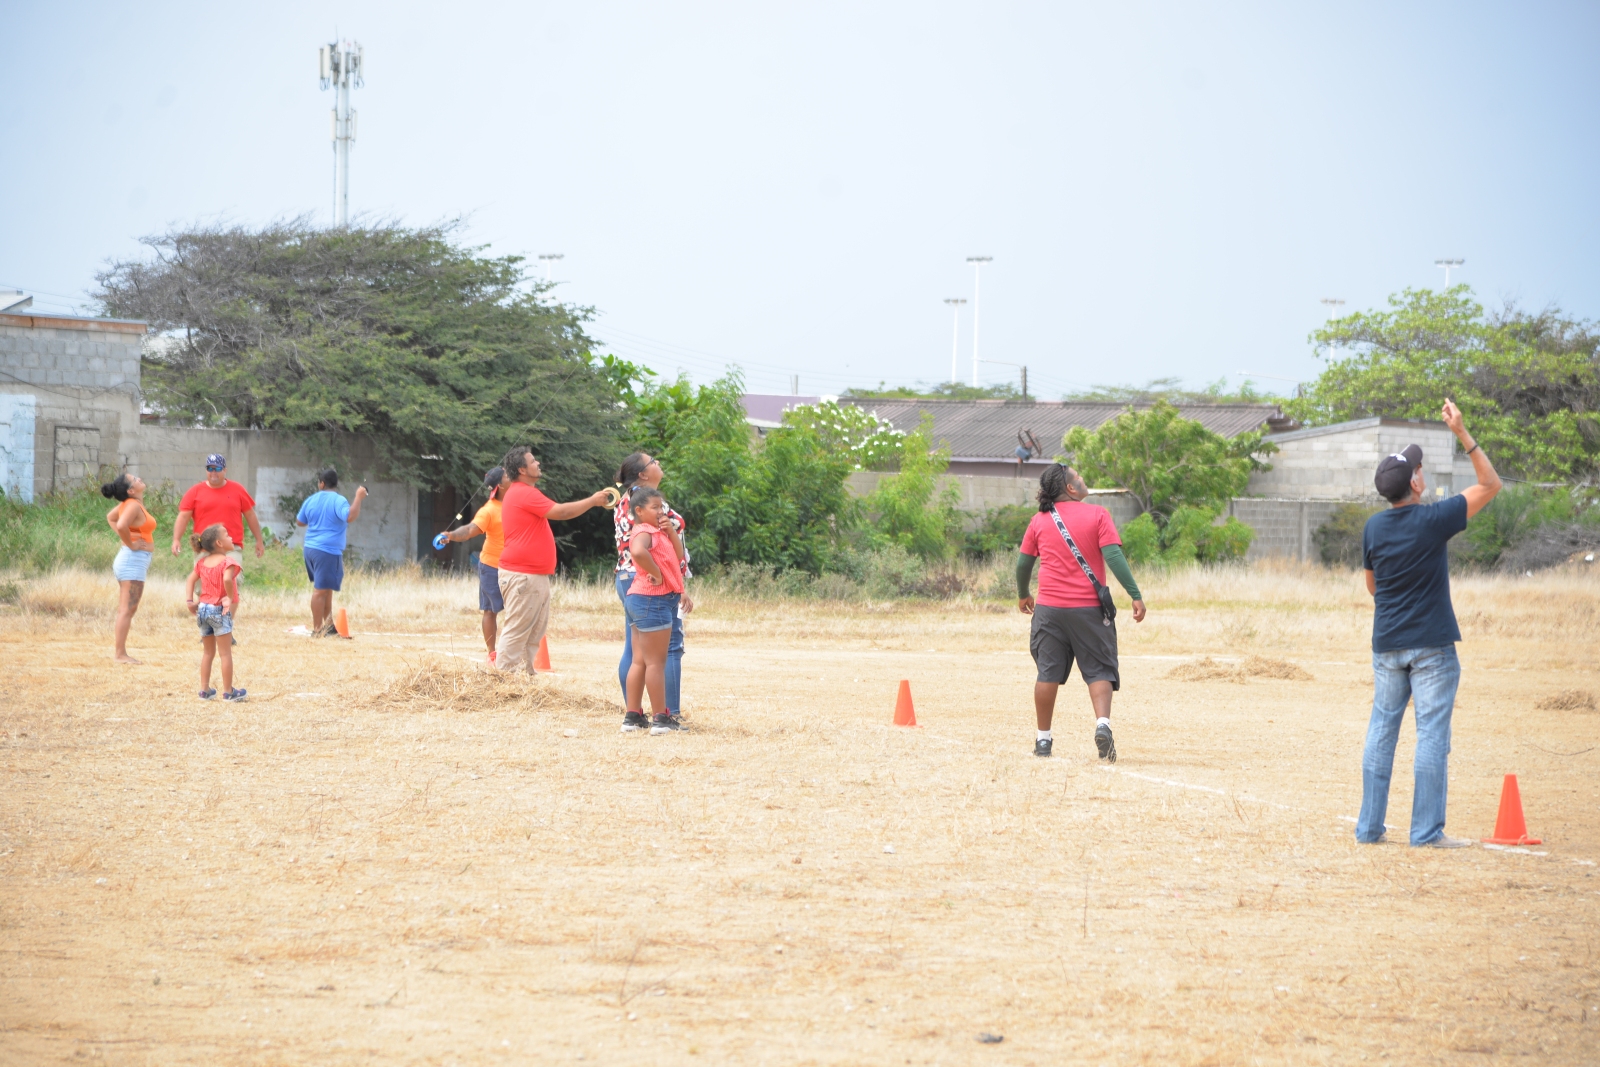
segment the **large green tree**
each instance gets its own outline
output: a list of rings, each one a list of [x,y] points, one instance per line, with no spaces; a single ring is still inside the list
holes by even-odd
[[[624,448],[625,401],[639,370],[623,362],[593,357],[582,310],[546,302],[524,275],[520,256],[490,257],[457,242],[455,226],[318,229],[304,217],[255,229],[239,226],[180,229],[146,239],[150,256],[114,263],[100,275],[99,299],[108,315],[148,320],[159,334],[142,369],[146,399],[167,417],[192,424],[285,430],[302,434],[314,451],[327,452],[327,431],[370,434],[380,442],[390,475],[420,487],[474,486],[512,443],[531,443],[547,470],[546,490],[559,499],[585,493],[606,482]]]
[[[1188,507],[1209,508],[1214,514],[1245,489],[1252,471],[1269,469],[1262,457],[1277,450],[1256,431],[1229,440],[1182,416],[1176,407],[1162,399],[1144,411],[1130,409],[1094,428],[1074,427],[1062,439],[1067,458],[1092,488],[1125,488],[1139,504],[1141,511],[1151,513],[1157,524],[1164,527],[1179,508]]]
[[[1327,368],[1288,409],[1298,419],[1316,425],[1372,416],[1436,419],[1444,398],[1453,399],[1466,415],[1469,426],[1502,472],[1533,480],[1589,481],[1600,469],[1600,333],[1592,323],[1570,319],[1554,307],[1532,315],[1510,305],[1488,314],[1464,284],[1442,292],[1409,289],[1390,297],[1388,309],[1353,314],[1331,322],[1311,336]]]

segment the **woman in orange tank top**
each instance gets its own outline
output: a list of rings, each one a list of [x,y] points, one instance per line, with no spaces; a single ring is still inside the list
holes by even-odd
[[[153,536],[158,522],[143,505],[147,485],[139,477],[122,474],[112,481],[101,486],[102,495],[119,501],[106,515],[108,523],[123,542],[114,562],[113,571],[119,582],[119,603],[114,626],[114,662],[133,664],[141,662],[127,654],[126,642],[132,619],[140,602],[153,552]]]

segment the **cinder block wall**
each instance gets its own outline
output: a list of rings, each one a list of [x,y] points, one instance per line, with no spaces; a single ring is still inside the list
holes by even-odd
[[[977,526],[986,512],[995,508],[1014,505],[1035,507],[1038,484],[1036,479],[999,476],[946,475],[941,477],[941,487],[954,484],[960,492],[959,509],[970,516],[969,526]],[[1119,527],[1139,514],[1138,505],[1125,490],[1091,490],[1091,503],[1106,507]],[[863,497],[875,491],[880,481],[889,475],[882,472],[857,472],[849,476],[846,486],[854,496]]]
[[[178,494],[205,478],[204,458],[214,451],[228,458],[228,476],[243,485],[257,501],[258,516],[263,526],[295,545],[302,544],[303,532],[293,524],[298,500],[307,489],[314,491],[315,478],[324,463],[331,463],[340,475],[339,493],[350,499],[358,485],[365,483],[370,493],[359,519],[349,529],[348,552],[364,559],[398,562],[414,558],[417,515],[417,492],[411,486],[383,479],[387,469],[370,438],[357,435],[331,435],[311,448],[293,435],[275,431],[183,428],[148,425],[141,428],[138,473],[153,486],[169,485]],[[289,511],[280,506],[280,498],[288,496],[295,507]]]
[[[1229,514],[1253,529],[1256,535],[1246,556],[1247,561],[1273,557],[1312,561],[1320,559],[1315,540],[1315,531],[1330,518],[1334,511],[1349,502],[1334,500],[1237,498],[1230,503]]]
[[[34,396],[32,492],[37,495],[94,478],[102,467],[123,468],[135,452],[140,405],[139,381],[141,348],[146,329],[144,323],[23,315],[0,315],[0,392]]]
[[[1309,428],[1266,437],[1280,449],[1269,460],[1273,469],[1252,475],[1245,494],[1269,498],[1362,500],[1374,496],[1372,478],[1380,459],[1414,442],[1422,447],[1425,476],[1430,488],[1446,490],[1444,496],[1456,491],[1454,472],[1455,437],[1442,422],[1371,418],[1324,427]]]

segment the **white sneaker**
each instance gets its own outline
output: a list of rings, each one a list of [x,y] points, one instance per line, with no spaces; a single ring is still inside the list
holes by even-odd
[[[1470,840],[1441,834],[1439,837],[1424,843],[1421,847],[1452,849],[1473,847],[1474,842]]]

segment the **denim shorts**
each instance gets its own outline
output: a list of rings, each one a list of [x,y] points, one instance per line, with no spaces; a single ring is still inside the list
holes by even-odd
[[[635,629],[642,633],[648,633],[671,629],[677,616],[681,594],[675,592],[656,595],[630,593],[626,595],[625,604],[628,615]]]
[[[479,577],[479,599],[480,611],[499,613],[505,610],[504,600],[499,585],[499,568],[486,565],[480,561],[477,565]]]
[[[123,545],[118,551],[113,564],[113,575],[120,581],[145,581],[153,555],[152,551],[134,551]]]
[[[198,627],[202,636],[219,636],[231,634],[233,629],[233,619],[223,606],[203,603],[197,606],[196,618]]]
[[[315,590],[340,591],[344,569],[342,554],[322,551],[308,548],[303,550],[303,560],[308,577]]]

